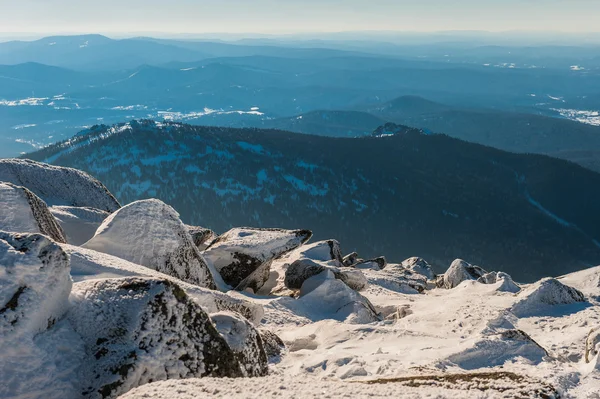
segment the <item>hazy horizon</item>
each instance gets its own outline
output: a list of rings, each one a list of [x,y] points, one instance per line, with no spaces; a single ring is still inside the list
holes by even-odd
[[[101,3],[81,2],[74,0],[25,0],[17,2],[0,2],[0,35],[38,35],[98,32],[106,34],[148,33],[179,34],[216,34],[220,33],[241,34],[281,34],[324,33],[354,31],[438,32],[449,31],[498,31],[598,33],[597,17],[600,13],[600,2],[589,0],[572,0],[568,2],[559,0],[506,0],[502,2],[493,1],[459,0],[451,3],[445,0],[424,0],[416,4],[412,1],[400,0],[376,0],[366,4],[358,0],[335,0],[292,2],[269,0],[258,0],[251,2],[241,0],[211,1],[180,0],[169,4],[156,0],[131,0],[127,1],[107,0]]]

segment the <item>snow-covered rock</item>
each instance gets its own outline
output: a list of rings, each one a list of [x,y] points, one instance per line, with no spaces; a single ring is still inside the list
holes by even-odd
[[[81,207],[90,207],[110,212],[117,210],[120,206],[118,202],[102,183],[89,175],[76,169],[55,166],[29,160],[15,159],[0,159],[0,181],[8,182],[27,188],[38,196],[51,206],[58,205]]]
[[[597,266],[569,274],[558,278],[559,281],[569,286],[577,289],[589,297],[594,298],[598,301],[600,301],[600,266]]]
[[[471,280],[477,280],[488,272],[479,267],[472,265],[461,259],[456,259],[451,265],[444,275],[443,282],[444,287],[448,289],[454,288],[464,281]]]
[[[82,246],[84,247],[116,256],[161,272],[193,284],[212,289],[217,289],[216,278],[218,283],[218,275],[205,261],[186,228],[179,218],[179,214],[171,207],[159,200],[152,199],[133,202],[111,214],[98,229],[94,237]]]
[[[519,294],[522,299],[513,305],[511,311],[516,315],[520,317],[524,317],[537,314],[545,311],[547,306],[566,305],[570,305],[585,302],[585,297],[581,292],[574,288],[565,285],[556,279],[552,278],[548,278],[534,284]]]
[[[198,249],[202,251],[206,249],[218,236],[215,232],[207,228],[196,226],[186,226],[189,232],[192,237],[194,243],[198,248]]]
[[[258,330],[245,319],[231,312],[221,312],[209,315],[220,334],[224,337],[234,354],[242,372],[245,377],[254,377],[263,376],[268,373],[268,361],[261,336]]]
[[[331,270],[326,270],[321,273],[309,278],[303,283],[298,301],[303,307],[312,309],[316,314],[320,314],[320,318],[324,319],[328,318],[353,323],[362,324],[380,320],[380,316],[368,299],[349,287],[343,282],[337,279]]]
[[[490,272],[480,277],[477,281],[484,284],[490,284],[497,285],[497,292],[505,292],[518,293],[521,289],[513,280],[511,276],[506,273],[502,272]]]
[[[235,354],[213,325],[205,311],[187,296],[184,290],[170,281],[149,278],[130,277],[119,279],[96,280],[74,284],[72,299],[73,306],[69,314],[69,319],[84,341],[87,359],[81,366],[82,396],[93,398],[114,398],[131,389],[152,381],[210,376],[223,377],[238,377],[243,375]]]
[[[342,262],[343,265],[349,267],[359,262],[360,258],[357,252],[353,252],[343,257]]]
[[[10,183],[6,183],[0,182],[0,230],[24,233],[40,233],[48,236],[58,242],[66,242],[65,235],[62,229],[55,218],[50,212],[47,206],[42,200],[29,190],[24,187],[14,185]]]
[[[68,310],[68,299],[72,284],[70,276],[69,259],[67,255],[59,245],[43,235],[37,234],[24,234],[0,232],[0,340],[2,344],[13,342],[9,337],[32,337],[37,333],[45,330],[52,326]]]
[[[343,263],[343,261],[340,244],[337,240],[332,239],[328,240],[320,241],[310,244],[304,245],[292,253],[289,257],[296,259],[304,258],[321,261],[325,261],[325,262],[333,260]]]
[[[330,270],[334,274],[335,278],[342,281],[351,288],[357,291],[364,289],[368,283],[367,280],[360,270],[356,270],[352,269],[333,266],[325,262],[302,258],[289,265],[285,273],[285,285],[291,289],[300,289],[305,281],[313,276],[321,273],[326,270]]]
[[[585,345],[585,356],[584,358],[586,363],[592,362],[594,357],[598,356],[600,352],[600,327],[590,330],[586,338]]]
[[[488,367],[502,366],[507,361],[519,357],[526,360],[533,365],[539,364],[548,355],[547,351],[536,342],[527,334],[520,330],[513,329],[503,331],[499,333],[487,336],[475,343],[473,347],[451,356],[447,359],[451,362],[466,370],[471,370]]]
[[[70,245],[62,245],[71,260],[71,274],[74,281],[78,282],[106,278],[118,278],[130,276],[149,277],[169,280],[183,288],[190,297],[207,312],[212,313],[223,311],[230,311],[238,313],[258,326],[263,317],[264,311],[262,305],[248,301],[240,294],[234,291],[226,293],[205,288],[185,282],[176,278],[114,256],[92,250]]]
[[[401,264],[404,268],[418,274],[425,276],[429,280],[435,280],[435,274],[431,265],[423,259],[418,257],[412,257],[403,261]]]
[[[270,361],[274,361],[282,355],[286,348],[285,344],[279,336],[273,332],[265,328],[260,328],[259,331],[263,342],[263,346],[266,354]]]
[[[310,239],[312,233],[307,230],[295,230],[248,228],[235,228],[218,237],[203,253],[206,259],[213,264],[226,283],[240,291],[250,289],[255,292],[259,290],[269,278],[270,267],[273,260],[297,248]]]
[[[355,267],[361,269],[383,270],[387,265],[387,261],[385,257],[378,257],[373,259],[367,260],[359,260],[359,262],[350,266]]]
[[[49,210],[59,223],[65,234],[68,243],[74,245],[82,245],[94,236],[98,228],[109,215],[109,213],[105,211],[87,207],[52,206]]]
[[[399,264],[388,264],[384,270],[362,270],[367,279],[369,284],[380,286],[389,290],[400,293],[408,294],[423,293],[427,288],[427,278],[423,275],[412,271]]]

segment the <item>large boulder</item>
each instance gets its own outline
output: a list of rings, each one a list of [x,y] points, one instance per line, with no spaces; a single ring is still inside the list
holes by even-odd
[[[374,259],[366,260],[360,260],[355,264],[350,266],[360,269],[371,270],[382,270],[388,265],[387,261],[385,257],[379,257]]]
[[[0,230],[24,233],[40,233],[48,236],[58,242],[66,243],[65,234],[55,218],[48,209],[47,204],[29,190],[24,187],[14,185],[10,183],[6,183],[0,182],[0,217]]]
[[[106,211],[85,207],[53,206],[48,209],[58,222],[65,234],[65,237],[68,243],[74,245],[82,245],[94,236],[98,228],[109,215]]]
[[[257,292],[269,278],[271,264],[273,260],[297,248],[309,240],[312,234],[309,230],[264,229],[258,228],[235,228],[218,237],[203,253],[206,259],[213,264],[226,283],[240,291],[248,289]]]
[[[218,288],[214,278],[219,276],[205,261],[192,239],[187,229],[179,218],[179,214],[171,207],[161,201],[153,199],[134,202],[120,209],[109,216],[98,229],[94,237],[86,243],[83,247],[115,256],[147,267],[199,286],[214,289]]]
[[[261,335],[257,329],[245,319],[234,313],[228,312],[220,312],[210,315],[210,316],[220,334],[224,337],[235,356],[245,377],[254,377],[263,376],[268,374],[268,360]]]
[[[259,331],[263,342],[263,346],[266,354],[270,361],[277,361],[282,355],[286,348],[285,344],[279,336],[273,332],[265,328],[260,328]]]
[[[553,307],[559,305],[571,305],[586,302],[584,294],[578,290],[563,284],[559,281],[553,278],[547,278],[536,283],[527,289],[522,291],[519,295],[521,299],[513,305],[511,309],[512,313],[520,317],[526,317],[532,315],[540,315],[545,313],[549,307]]]
[[[443,284],[444,288],[451,289],[456,287],[464,281],[471,280],[477,280],[487,273],[485,270],[478,266],[472,265],[461,259],[456,259],[451,265],[444,275],[443,280]]]
[[[214,313],[222,311],[230,311],[238,313],[258,325],[265,314],[261,304],[248,301],[246,297],[234,291],[230,291],[226,293],[197,286],[151,269],[114,256],[105,254],[92,250],[70,245],[62,246],[71,258],[71,274],[74,281],[78,282],[103,278],[117,278],[130,276],[149,277],[168,280],[183,288],[190,297],[205,310],[210,313]]]
[[[14,342],[7,337],[33,337],[36,333],[46,330],[62,317],[68,308],[68,299],[72,284],[70,276],[69,258],[59,245],[43,235],[37,234],[24,234],[0,232],[0,337],[0,341]]]
[[[79,207],[90,207],[111,212],[121,208],[118,202],[102,183],[84,172],[75,169],[55,166],[30,160],[16,159],[0,159],[0,181],[8,182],[25,187],[37,195],[49,205],[61,205]]]
[[[73,306],[69,314],[70,321],[85,343],[86,358],[81,367],[82,396],[93,398],[114,398],[136,387],[153,381],[199,377],[240,377],[246,375],[241,369],[236,354],[214,326],[207,313],[199,306],[177,285],[170,281],[150,278],[129,277],[118,279],[94,280],[74,284],[72,298]]]
[[[351,288],[357,291],[364,289],[368,284],[367,280],[361,271],[353,269],[336,267],[325,262],[302,258],[290,264],[285,272],[285,285],[291,289],[300,289],[305,281],[311,277],[319,274],[326,270],[330,270],[334,274],[335,278],[342,281]]]

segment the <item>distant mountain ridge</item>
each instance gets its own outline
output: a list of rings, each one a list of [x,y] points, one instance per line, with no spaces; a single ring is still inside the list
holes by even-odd
[[[339,238],[347,252],[358,250],[364,258],[385,254],[394,260],[421,255],[442,270],[459,255],[490,269],[507,271],[520,281],[528,281],[547,275],[557,275],[600,263],[600,206],[596,200],[600,194],[600,175],[573,164],[543,156],[513,154],[435,134],[424,134],[413,128],[392,136],[348,139],[302,135],[273,130],[202,127],[168,122],[139,121],[110,127],[101,127],[27,156],[33,159],[84,170],[101,180],[123,204],[140,198],[157,197],[177,208],[186,223],[207,226],[221,233],[236,225],[295,227],[312,226],[316,239]]]

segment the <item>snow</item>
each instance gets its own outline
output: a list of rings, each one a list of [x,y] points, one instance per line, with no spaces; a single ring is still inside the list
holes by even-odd
[[[218,273],[208,265],[193,242],[192,238],[186,227],[179,218],[179,214],[171,207],[159,200],[144,200],[134,202],[120,209],[109,216],[98,229],[93,238],[83,245],[84,248],[91,249],[113,255],[164,273],[199,286],[215,289],[220,282]]]
[[[49,209],[60,225],[65,233],[67,242],[74,245],[82,245],[94,236],[96,231],[103,221],[109,216],[108,212],[92,208],[82,207],[54,206]]]
[[[111,212],[121,207],[117,201],[102,183],[85,173],[75,169],[54,166],[29,160],[11,159],[0,159],[0,181],[8,182],[25,187],[37,195],[49,205],[59,205],[85,207],[90,207]]]

